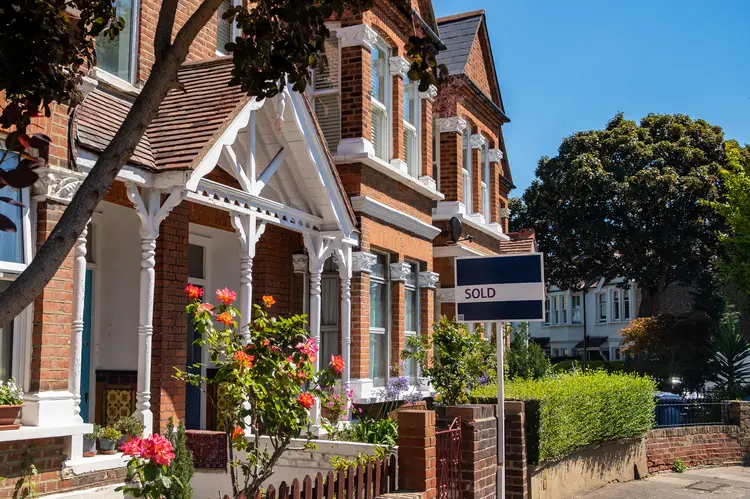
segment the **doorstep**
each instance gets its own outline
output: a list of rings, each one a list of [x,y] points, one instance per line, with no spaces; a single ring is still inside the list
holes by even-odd
[[[91,457],[84,457],[72,460],[65,461],[64,466],[64,474],[67,470],[75,475],[121,468],[126,468],[128,459],[121,452],[113,455],[105,455],[101,454]]]

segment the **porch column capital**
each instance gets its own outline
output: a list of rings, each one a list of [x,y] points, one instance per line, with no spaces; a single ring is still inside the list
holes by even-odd
[[[240,242],[240,283],[238,307],[241,318],[240,334],[244,337],[245,343],[249,342],[249,330],[248,325],[251,321],[252,311],[252,276],[253,260],[256,254],[256,246],[266,227],[265,222],[257,218],[254,214],[248,215],[243,215],[232,213],[230,219]]]
[[[360,251],[352,253],[352,271],[355,272],[367,273],[371,273],[373,267],[376,263],[377,259],[376,255],[369,253]]]
[[[294,273],[298,273],[302,274],[307,273],[309,264],[309,257],[304,254],[293,254],[293,269]]]
[[[439,274],[431,271],[425,271],[419,273],[419,287],[422,288],[435,289],[439,278]]]
[[[426,99],[432,102],[437,97],[438,93],[438,88],[434,85],[429,85],[428,90],[424,92],[420,92],[420,96],[422,99]]]
[[[336,29],[336,35],[340,42],[341,47],[360,46],[372,51],[378,38],[377,32],[370,26],[366,24],[361,24],[352,26]]]
[[[455,303],[455,288],[439,288],[436,290],[437,300],[441,303]]]
[[[445,133],[449,132],[462,133],[468,128],[468,124],[466,120],[462,118],[456,116],[454,117],[438,118],[435,122],[435,128],[438,133]]]
[[[470,138],[470,143],[472,148],[475,149],[480,149],[482,148],[486,145],[487,141],[486,139],[483,135],[479,134],[472,134]]]
[[[34,200],[41,201],[50,200],[65,204],[69,204],[81,184],[85,178],[85,174],[64,168],[48,166],[36,170],[39,177],[32,189],[32,195]]]
[[[406,76],[411,66],[411,62],[403,56],[394,56],[389,58],[389,68],[391,76],[399,76],[402,78]]]

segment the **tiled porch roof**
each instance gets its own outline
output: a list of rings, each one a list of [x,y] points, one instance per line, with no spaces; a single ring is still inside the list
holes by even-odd
[[[536,251],[536,241],[533,232],[515,232],[506,234],[510,237],[510,240],[504,241],[506,240],[500,241],[500,245],[499,254],[503,255],[532,253]]]

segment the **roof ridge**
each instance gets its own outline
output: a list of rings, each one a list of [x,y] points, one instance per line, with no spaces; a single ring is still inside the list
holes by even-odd
[[[191,67],[203,65],[209,66],[214,65],[225,64],[232,61],[233,57],[234,56],[229,55],[225,56],[222,56],[194,61],[185,62],[181,65],[180,69],[187,67]]]
[[[485,9],[480,9],[478,10],[470,11],[441,17],[436,20],[438,24],[456,21],[479,16],[485,15]]]

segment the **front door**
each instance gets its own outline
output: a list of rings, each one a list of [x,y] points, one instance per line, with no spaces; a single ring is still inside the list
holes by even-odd
[[[91,397],[90,390],[90,368],[91,346],[92,312],[93,280],[93,270],[87,268],[85,278],[85,288],[83,318],[82,358],[81,369],[81,384],[80,391],[81,395],[80,408],[80,414],[84,422],[89,423],[89,405]]]
[[[186,409],[185,424],[187,429],[196,430],[201,429],[201,390],[197,387],[187,383],[186,392]],[[187,333],[187,371],[192,374],[200,374],[200,368],[191,367],[198,363],[202,363],[202,347],[194,342],[199,338],[199,334],[194,325],[192,317],[188,317],[187,320],[188,329]],[[203,286],[198,285],[198,287],[203,288]]]

